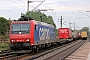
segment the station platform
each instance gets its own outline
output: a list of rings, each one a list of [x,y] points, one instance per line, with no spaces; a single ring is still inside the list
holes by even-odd
[[[73,53],[64,60],[90,60],[90,39],[87,39],[85,43],[78,49]]]

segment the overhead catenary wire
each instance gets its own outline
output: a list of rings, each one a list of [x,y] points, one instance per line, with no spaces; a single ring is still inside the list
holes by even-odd
[[[72,5],[78,12],[83,14],[89,17],[78,17],[78,18],[82,19],[80,18],[84,19],[82,18],[90,18],[90,16],[76,8],[69,0],[70,4],[72,4]],[[87,25],[86,21],[83,22]]]
[[[16,0],[14,1],[14,0],[7,0],[14,3],[13,3],[20,4],[20,5],[26,5],[26,3],[20,0],[17,0],[20,1],[20,2],[18,2]],[[35,8],[33,6],[30,6],[30,7]],[[21,2],[21,3],[20,2]]]
[[[23,4],[18,2],[17,2],[13,0],[7,0],[18,4]]]
[[[45,0],[41,1],[34,1],[37,2],[42,2],[36,6],[33,10],[34,10],[38,7],[44,2],[46,1]]]
[[[75,8],[75,7],[69,0],[70,4],[72,4],[73,7],[79,12],[89,17],[90,17],[89,15],[85,14],[85,13],[80,11],[79,9]]]
[[[79,19],[71,10],[62,0],[61,1],[65,6],[66,7],[67,7],[69,11],[70,9],[70,11],[75,17]]]
[[[26,4],[26,3],[20,0],[17,1],[19,1],[25,4]]]
[[[89,17],[90,17],[90,16],[81,11],[77,9],[76,8],[77,11]],[[74,14],[72,15],[75,15],[65,3],[61,0],[62,3]],[[76,16],[76,18],[80,19],[82,18],[80,18]],[[86,22],[83,23],[88,24]]]
[[[84,13],[79,10],[78,11],[87,16],[90,17],[90,16]]]

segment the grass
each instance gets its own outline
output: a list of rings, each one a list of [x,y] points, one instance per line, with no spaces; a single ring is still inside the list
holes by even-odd
[[[6,43],[0,43],[0,51],[3,50],[8,50],[9,48],[9,44],[5,42]]]

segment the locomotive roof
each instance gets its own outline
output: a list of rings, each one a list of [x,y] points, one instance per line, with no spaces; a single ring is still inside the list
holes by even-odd
[[[54,28],[55,27],[51,24],[50,24],[43,22],[37,21],[38,24],[47,26],[52,27]]]
[[[28,23],[30,21],[12,21],[12,23]]]
[[[38,21],[34,20],[29,20],[31,21],[14,21],[11,23],[30,23],[28,22],[33,21],[34,24],[38,24],[46,26],[53,27],[53,28],[55,27],[51,24],[50,24],[43,22]]]

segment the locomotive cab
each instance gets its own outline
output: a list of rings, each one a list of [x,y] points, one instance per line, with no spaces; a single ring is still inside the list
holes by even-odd
[[[10,48],[13,49],[20,49],[24,48],[22,49],[26,48],[25,49],[32,45],[32,44],[31,37],[32,39],[31,33],[34,31],[30,32],[32,29],[30,28],[34,28],[30,26],[33,25],[29,22],[31,21],[19,21],[21,22],[17,21],[19,22],[12,22],[11,26],[10,27]]]

